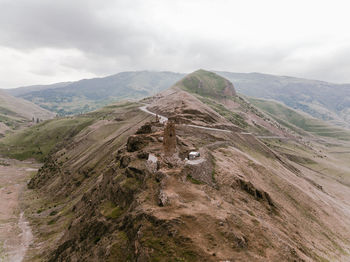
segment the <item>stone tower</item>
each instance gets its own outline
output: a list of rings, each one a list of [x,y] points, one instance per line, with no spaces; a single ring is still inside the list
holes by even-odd
[[[176,138],[175,127],[175,123],[171,121],[168,121],[164,129],[163,143],[164,151],[165,155],[170,156],[174,154],[176,150]]]

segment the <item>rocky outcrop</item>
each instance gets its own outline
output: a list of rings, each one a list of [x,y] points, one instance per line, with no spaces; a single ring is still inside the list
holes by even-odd
[[[211,157],[203,154],[201,157],[194,160],[188,160],[186,161],[183,169],[183,173],[185,176],[190,175],[192,179],[194,179],[201,182],[211,186],[214,186],[215,184],[213,163]]]
[[[151,123],[147,123],[145,124],[139,128],[137,132],[135,133],[138,134],[148,134],[152,133],[152,125]]]
[[[50,179],[61,173],[60,165],[57,162],[52,156],[51,156],[46,159],[46,160],[45,164],[40,168],[36,176],[32,177],[29,181],[28,184],[28,188],[31,189],[38,189],[45,185]]]
[[[134,152],[140,150],[145,147],[146,147],[148,143],[149,143],[151,139],[148,137],[137,135],[132,135],[134,136],[130,136],[127,141],[127,151],[130,152]]]
[[[274,207],[276,207],[275,206],[269,194],[266,192],[262,190],[256,188],[251,182],[243,180],[244,179],[237,179],[237,182],[241,189],[245,191],[249,194],[251,195],[257,200],[265,201],[269,206]]]

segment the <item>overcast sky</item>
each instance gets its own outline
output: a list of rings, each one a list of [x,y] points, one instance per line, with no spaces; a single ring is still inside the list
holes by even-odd
[[[139,70],[153,70],[183,72],[190,72],[199,68],[237,72],[258,72],[302,77],[337,82],[350,82],[350,1],[327,0],[236,0],[98,0],[0,0],[0,89],[35,84],[43,84],[109,75],[122,71]]]

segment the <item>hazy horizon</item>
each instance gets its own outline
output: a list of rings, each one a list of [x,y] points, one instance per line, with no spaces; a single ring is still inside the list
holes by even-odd
[[[143,69],[145,70],[140,69],[142,70],[133,70],[116,72],[115,74],[112,74],[97,76],[82,78],[71,80],[68,79],[64,81],[55,82],[41,83],[35,83],[30,85],[12,86],[14,87],[4,88],[0,88],[5,90],[8,89],[22,88],[23,87],[52,85],[55,84],[69,82],[74,82],[82,80],[87,80],[97,78],[102,78],[119,74],[119,73],[136,72],[169,72],[179,74],[185,74],[183,75],[189,74],[195,71],[185,72],[176,72],[165,70],[151,70]],[[203,68],[198,68],[197,70],[202,69],[214,72],[225,72],[229,73],[246,74],[255,74],[270,75],[280,77],[287,77],[303,79],[313,81],[327,82],[329,83],[343,85],[341,84],[350,84],[350,80],[348,83],[347,82],[339,83],[328,81],[318,79],[314,79],[296,76],[290,75],[283,75],[273,74],[261,72],[234,72],[222,70],[223,71],[212,69],[214,70],[210,70]]]

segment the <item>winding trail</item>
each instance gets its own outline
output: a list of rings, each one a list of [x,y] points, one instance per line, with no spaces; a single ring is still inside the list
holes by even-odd
[[[159,118],[160,123],[164,123],[169,120],[168,119],[168,118],[164,116],[159,115],[152,112],[147,109],[147,105],[143,106],[138,108],[140,109],[140,110],[147,113],[152,115],[154,116],[158,116]]]
[[[189,124],[182,124],[185,126],[196,128],[205,129],[205,130],[222,132],[233,133],[233,131],[229,130],[214,128]],[[160,123],[164,123],[169,120],[168,119],[167,117],[157,114],[156,114],[152,112],[147,109],[147,105],[144,106],[138,108],[140,109],[140,110],[154,116],[158,116],[159,118]],[[254,136],[257,138],[267,138],[282,139],[287,140],[292,139],[287,137],[273,136]],[[249,132],[241,132],[242,135],[253,135],[253,136],[255,135]]]
[[[146,108],[147,106],[148,105],[138,108],[141,110],[144,112],[145,112],[154,116],[158,116],[159,118],[160,123],[164,123],[169,120],[168,119],[167,117],[157,114],[154,113],[150,111]],[[223,132],[227,132],[231,133],[233,131],[227,130],[214,128],[210,128],[208,127],[195,125],[189,124],[182,124],[185,126],[196,128],[204,129],[207,130]]]

